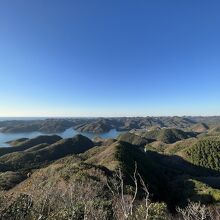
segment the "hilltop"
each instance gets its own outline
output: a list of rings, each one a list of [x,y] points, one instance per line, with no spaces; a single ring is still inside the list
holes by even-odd
[[[179,129],[173,128],[158,128],[148,131],[142,131],[134,132],[138,135],[142,137],[153,141],[154,140],[160,141],[168,144],[177,142],[177,141],[197,136],[197,133],[191,132],[187,132]]]
[[[0,156],[4,155],[5,154],[19,151],[23,151],[27,149],[43,143],[44,144],[52,144],[62,139],[62,138],[57,135],[53,135],[51,136],[47,135],[43,135],[32,139],[21,139],[10,142],[12,146],[13,147],[4,147],[0,148]]]

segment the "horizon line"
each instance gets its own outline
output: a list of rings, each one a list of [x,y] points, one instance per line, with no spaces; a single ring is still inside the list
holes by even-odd
[[[220,117],[220,115],[147,115],[143,116],[139,115],[132,115],[130,116],[0,116],[0,118],[125,118],[142,117],[174,117]]]

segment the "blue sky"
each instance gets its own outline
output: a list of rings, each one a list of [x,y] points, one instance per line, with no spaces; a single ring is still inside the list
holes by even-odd
[[[136,116],[159,115],[220,115],[220,12],[220,0],[186,0],[182,1],[170,0],[141,0],[137,1],[125,0],[18,0],[1,0],[0,5],[0,116]]]

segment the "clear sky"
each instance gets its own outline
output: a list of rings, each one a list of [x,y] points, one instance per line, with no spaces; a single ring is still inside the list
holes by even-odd
[[[136,116],[159,115],[220,115],[220,0],[214,0],[120,0],[0,0],[0,116]]]

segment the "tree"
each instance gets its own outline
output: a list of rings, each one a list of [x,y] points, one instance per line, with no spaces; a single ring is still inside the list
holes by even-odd
[[[199,203],[189,201],[188,205],[183,209],[178,207],[177,210],[177,211],[181,216],[184,220],[201,220],[212,219],[210,215],[209,210],[203,205],[199,202]]]

